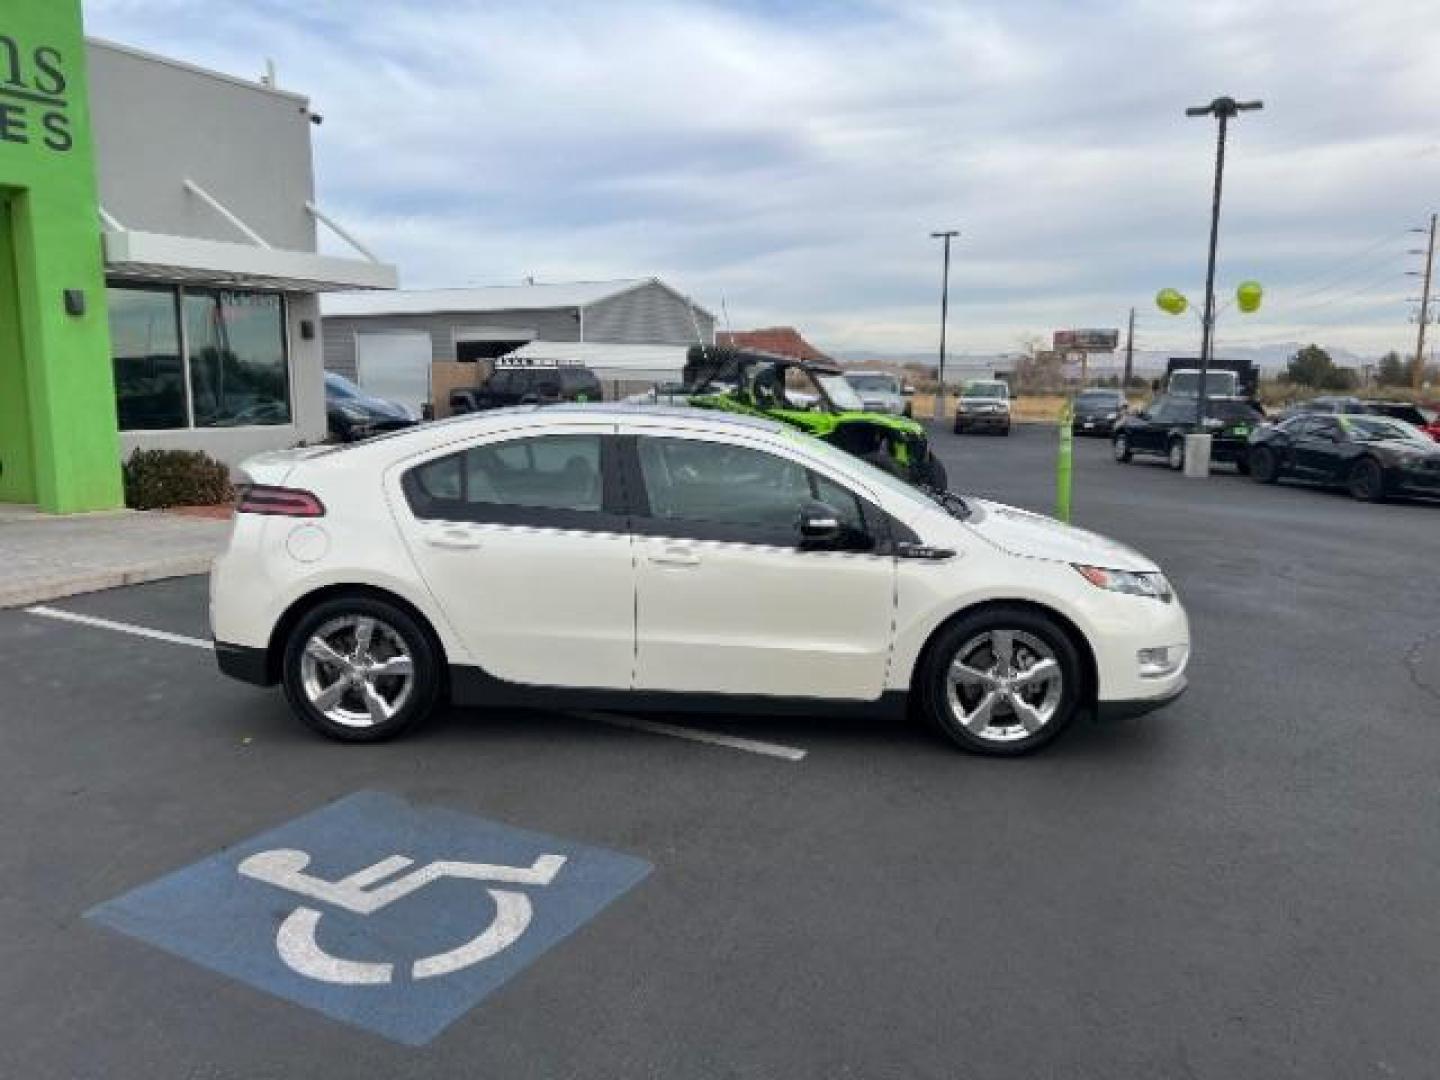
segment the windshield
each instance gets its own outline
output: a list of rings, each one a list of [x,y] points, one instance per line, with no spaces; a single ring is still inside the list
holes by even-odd
[[[866,461],[819,439],[785,428],[784,432],[803,444],[805,451],[820,459],[828,461],[839,471],[852,474],[873,489],[887,493],[908,503],[929,510],[934,510],[939,499],[906,481]]]
[[[1353,440],[1363,442],[1397,440],[1411,440],[1431,444],[1431,440],[1417,428],[1400,420],[1351,416],[1343,416],[1338,419],[1341,425]]]
[[[844,377],[858,392],[885,393],[893,394],[898,393],[897,380],[891,376],[880,374],[851,374]]]
[[[1008,385],[1001,382],[977,382],[968,384],[964,388],[962,396],[970,398],[1009,399]]]
[[[864,411],[864,403],[852,385],[842,375],[814,373],[814,377],[816,382],[833,405],[841,411]]]
[[[1200,377],[1198,371],[1177,371],[1171,375],[1169,382],[1169,393],[1191,396],[1198,396]],[[1206,377],[1207,394],[1221,396],[1233,394],[1237,383],[1236,374],[1228,371],[1208,371]]]
[[[357,399],[363,396],[358,387],[342,376],[334,373],[326,373],[325,382],[327,393],[334,397],[346,399]]]
[[[1259,420],[1259,415],[1252,406],[1245,402],[1237,401],[1227,401],[1211,399],[1208,403],[1208,415],[1226,421],[1230,422]]]
[[[1112,407],[1117,406],[1122,402],[1121,394],[1110,392],[1087,392],[1079,395],[1076,400],[1077,406],[1090,407]]]

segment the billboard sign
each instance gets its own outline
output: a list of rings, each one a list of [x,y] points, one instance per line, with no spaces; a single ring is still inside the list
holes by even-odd
[[[1112,352],[1118,347],[1119,337],[1119,329],[1073,329],[1067,330],[1055,331],[1053,335],[1053,348],[1059,352],[1079,351],[1090,352]]]

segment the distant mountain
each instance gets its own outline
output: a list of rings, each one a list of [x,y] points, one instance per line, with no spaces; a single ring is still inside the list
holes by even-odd
[[[1291,357],[1311,341],[1296,341],[1263,346],[1241,346],[1227,347],[1221,342],[1216,350],[1216,357],[1251,360],[1267,375],[1283,371]],[[914,363],[933,368],[938,365],[935,351],[920,352],[863,350],[837,351],[832,354],[838,360],[853,362],[869,362]],[[1137,348],[1134,355],[1134,367],[1137,372],[1148,373],[1163,372],[1170,356],[1197,355],[1198,351],[1152,350]],[[980,368],[995,365],[1002,360],[1007,360],[1015,353],[962,353],[947,356],[947,367],[952,364],[959,368]],[[1377,363],[1379,356],[1358,354],[1342,348],[1326,348],[1337,365],[1359,370],[1363,365]],[[1108,371],[1123,365],[1123,349],[1108,357],[1095,355],[1091,360],[1095,368]]]

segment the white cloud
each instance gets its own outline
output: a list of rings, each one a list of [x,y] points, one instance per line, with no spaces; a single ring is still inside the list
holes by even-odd
[[[1315,337],[1366,352],[1408,345],[1405,226],[1419,222],[1440,197],[1440,156],[1431,57],[1440,53],[1440,25],[1413,1],[1299,3],[895,2],[783,5],[652,2],[404,3],[394,0],[297,6],[278,0],[87,0],[91,32],[249,76],[275,56],[283,84],[308,92],[327,121],[315,134],[321,198],[420,285],[660,274],[717,311],[723,295],[735,324],[793,323],[828,347],[920,352],[936,339],[939,252],[930,229],[962,228],[952,279],[955,348],[976,351],[1013,348],[1018,335],[1069,325],[1116,325],[1133,303],[1154,347],[1188,347],[1195,327],[1163,319],[1148,303],[1157,287],[1174,284],[1199,299],[1209,207],[1214,123],[1184,119],[1183,109],[1223,92],[1265,98],[1266,110],[1237,122],[1227,171],[1220,282],[1259,277],[1270,290],[1261,315],[1225,315],[1221,331],[1255,340]],[[1314,287],[1350,269],[1374,270],[1327,290]],[[1392,236],[1353,267],[1355,251]]]

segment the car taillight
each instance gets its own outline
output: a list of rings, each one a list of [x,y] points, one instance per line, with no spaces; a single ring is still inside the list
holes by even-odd
[[[325,516],[325,507],[318,497],[307,491],[268,485],[248,484],[237,487],[236,512],[265,515],[310,518]]]

